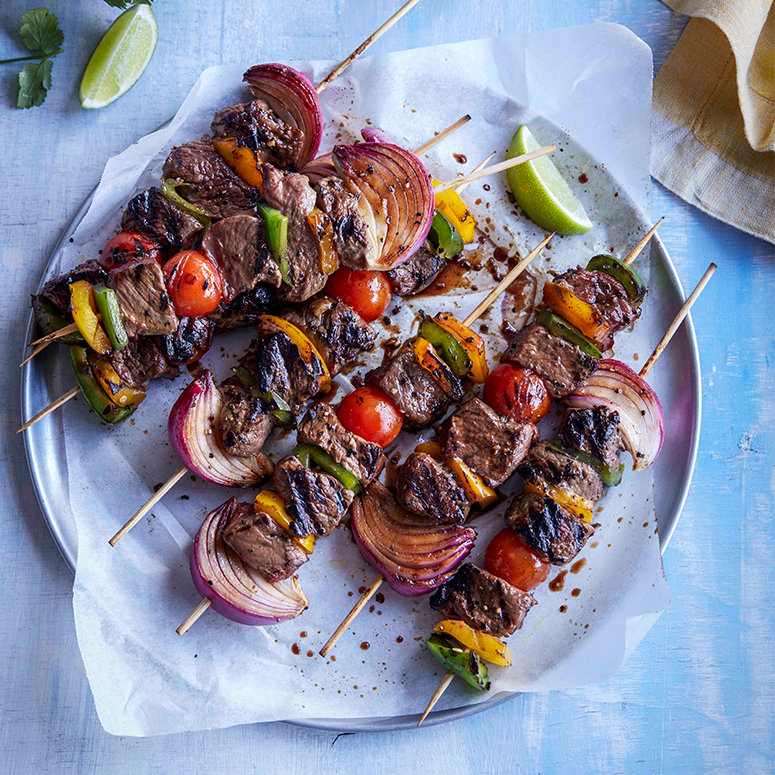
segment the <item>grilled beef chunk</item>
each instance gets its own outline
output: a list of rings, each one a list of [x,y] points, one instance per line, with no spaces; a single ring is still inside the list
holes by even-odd
[[[228,304],[240,294],[253,289],[257,283],[267,283],[279,287],[282,281],[280,270],[273,258],[265,239],[263,222],[258,218],[245,212],[221,220],[213,224],[204,234],[201,241],[201,250],[220,270],[223,280],[222,304]]]
[[[579,387],[593,372],[597,365],[597,360],[583,352],[580,348],[552,334],[544,327],[536,323],[532,323],[520,331],[511,342],[501,361],[534,371],[543,379],[551,395],[556,399],[561,399]]]
[[[404,415],[404,428],[413,429],[426,427],[443,417],[449,407],[451,401],[459,401],[463,395],[463,390],[458,380],[449,372],[450,381],[453,386],[452,394],[448,395],[430,373],[418,363],[410,342],[405,343],[390,360],[367,375],[367,382],[383,391],[396,405]]]
[[[177,366],[168,362],[152,337],[140,337],[136,340],[131,341],[121,350],[115,350],[107,355],[93,357],[110,362],[125,386],[134,387],[143,391],[147,391],[150,381],[158,377],[174,379],[180,374]]]
[[[267,407],[261,399],[252,396],[237,377],[232,377],[221,384],[219,388],[223,401],[218,423],[218,428],[223,448],[230,454],[239,457],[251,457],[260,453],[274,424],[272,417],[267,412]]]
[[[199,207],[213,219],[221,219],[252,208],[258,202],[259,192],[257,188],[252,187],[234,172],[215,149],[209,136],[204,136],[201,140],[193,141],[172,149],[163,166],[163,177],[173,179],[181,184],[177,190],[181,196],[195,206]]]
[[[232,137],[244,139],[248,147],[257,152],[260,158],[276,167],[297,166],[303,143],[303,133],[284,122],[261,98],[250,102],[223,108],[215,113],[211,126],[211,131],[214,137]]]
[[[122,230],[139,232],[151,238],[166,252],[176,252],[190,244],[197,233],[202,230],[202,225],[197,219],[173,205],[165,198],[159,188],[153,186],[130,200],[122,217],[121,226]]]
[[[298,302],[305,301],[324,287],[328,276],[321,271],[318,240],[306,216],[312,213],[315,206],[316,196],[306,176],[296,173],[280,171],[269,165],[263,165],[264,181],[263,195],[269,205],[276,208],[288,218],[288,238],[287,251],[288,273],[286,279],[280,290],[280,295],[288,301]]]
[[[525,460],[516,468],[519,475],[527,481],[535,484],[541,489],[542,482],[555,487],[560,485],[571,492],[595,502],[604,496],[605,489],[600,476],[592,467],[551,446],[548,442],[544,441],[533,446]]]
[[[296,456],[288,456],[280,461],[274,469],[272,481],[274,489],[284,498],[287,512],[293,517],[290,527],[290,533],[300,538],[312,535],[326,536],[339,524],[349,508],[354,496],[353,492],[347,489],[334,477],[322,472],[306,468]]]
[[[256,512],[251,504],[239,504],[234,497],[229,502],[231,513],[223,532],[224,541],[232,550],[236,552],[244,563],[259,572],[263,578],[272,583],[285,579],[293,575],[298,568],[308,560],[308,554],[277,523],[264,513]]]
[[[215,327],[215,323],[203,317],[196,318],[184,317],[179,319],[178,328],[175,333],[158,337],[157,344],[167,362],[171,364],[181,365],[198,361],[210,348]]]
[[[396,485],[396,496],[399,503],[409,511],[422,516],[426,516],[439,522],[463,524],[468,516],[471,505],[456,476],[445,466],[426,453],[413,452],[399,469]]]
[[[68,312],[70,304],[70,292],[69,285],[77,281],[85,280],[93,284],[106,282],[107,274],[96,260],[91,259],[78,265],[71,271],[53,278],[45,283],[42,290],[42,295],[52,303],[58,310],[64,314]]]
[[[365,486],[378,475],[384,464],[384,456],[380,446],[367,441],[344,428],[330,404],[326,403],[317,403],[312,405],[299,425],[297,436],[300,443],[316,445],[320,447],[355,476]]]
[[[429,601],[432,608],[438,611],[446,618],[462,620],[473,628],[497,637],[509,636],[522,626],[525,617],[530,609],[536,602],[532,596],[469,562],[460,567],[454,576],[432,594]]]
[[[536,427],[530,423],[511,421],[501,416],[478,398],[473,398],[453,413],[444,429],[446,436],[444,456],[459,458],[491,487],[498,487],[511,476],[520,462],[524,459],[538,433]]]
[[[108,278],[108,284],[116,292],[125,328],[130,336],[161,334],[173,334],[178,331],[179,322],[166,288],[161,268],[154,259],[145,259],[113,269]]]
[[[594,528],[571,512],[558,504],[552,498],[534,493],[522,493],[516,497],[505,515],[505,519],[509,527],[516,532],[529,548],[535,552],[543,561],[558,565],[562,565],[571,561],[583,548],[589,537],[595,533]]]
[[[610,470],[617,470],[620,465],[618,453],[624,447],[619,427],[619,413],[602,406],[597,406],[591,409],[568,409],[564,416],[560,430],[560,441],[565,448],[586,453],[599,460]]]
[[[368,268],[366,260],[371,248],[371,242],[366,222],[358,206],[360,194],[351,192],[339,177],[329,177],[320,182],[318,189],[318,202],[321,210],[329,216],[334,230],[334,238],[338,256],[342,263],[354,269]]]
[[[298,414],[309,399],[320,391],[322,370],[313,369],[301,356],[299,349],[284,332],[275,332],[254,341],[240,362],[254,376],[261,394],[272,391],[284,399],[290,406],[294,414]]]
[[[251,290],[238,295],[228,304],[221,303],[214,312],[210,313],[207,317],[215,323],[215,332],[219,334],[242,327],[256,325],[259,321],[261,315],[269,313],[277,304],[277,290],[272,286],[259,283]]]
[[[446,260],[438,255],[426,240],[418,251],[397,267],[388,271],[387,275],[389,279],[394,293],[401,296],[409,296],[419,293],[427,288],[434,281],[446,264]]]

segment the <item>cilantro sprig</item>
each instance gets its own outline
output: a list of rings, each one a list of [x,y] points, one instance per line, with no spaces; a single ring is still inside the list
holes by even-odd
[[[124,10],[133,5],[137,5],[143,3],[150,5],[153,0],[103,0],[111,7],[116,8]]]

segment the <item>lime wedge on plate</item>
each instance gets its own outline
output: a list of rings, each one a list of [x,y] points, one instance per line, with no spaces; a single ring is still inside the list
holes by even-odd
[[[143,74],[153,55],[158,37],[158,26],[150,6],[141,4],[132,7],[120,15],[105,33],[94,52],[87,66],[80,84],[79,99],[82,106],[90,109],[106,107],[129,90]]]
[[[555,231],[561,235],[574,235],[586,232],[593,226],[582,205],[575,196],[570,187],[547,155],[511,168],[507,172],[509,185],[518,205],[532,221],[548,231]],[[515,134],[509,146],[507,157],[510,159],[541,147],[527,127],[523,125]]]

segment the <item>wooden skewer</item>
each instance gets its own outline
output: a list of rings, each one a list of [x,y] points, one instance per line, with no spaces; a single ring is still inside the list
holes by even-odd
[[[472,170],[472,172],[477,172],[485,168],[488,163],[493,157],[497,152],[492,152],[489,156]],[[470,181],[469,181],[455,187],[454,190],[456,193],[460,194],[470,185]]]
[[[552,143],[551,145],[540,148],[480,170],[447,182],[442,183],[434,187],[434,193],[440,193],[443,191],[454,188],[511,168],[556,151],[556,146]]]
[[[20,427],[15,433],[18,434],[27,429],[44,417],[55,410],[80,393],[80,388],[76,386],[70,390],[65,394],[53,402],[35,415]]]
[[[463,126],[471,120],[470,114],[467,114],[462,117],[430,139],[413,151],[414,155],[419,156],[440,142]]]
[[[625,259],[623,263],[628,266],[633,263],[635,259],[642,251],[656,232],[659,226],[665,219],[663,216],[644,236],[635,246]]]
[[[57,330],[34,341],[30,342],[30,346],[37,345],[45,342],[46,343],[62,337],[68,334],[78,332],[77,324],[73,322],[62,328]]]
[[[190,628],[207,610],[211,604],[211,600],[208,598],[203,598],[197,606],[192,612],[181,624],[176,630],[176,631],[179,636],[183,636]]]
[[[316,89],[319,94],[325,89],[343,72],[367,49],[415,6],[420,0],[409,0],[361,44],[317,85]]]
[[[450,670],[446,672],[430,700],[426,708],[417,724],[417,728],[421,725],[451,683],[455,676],[454,672]]]
[[[113,548],[153,507],[188,471],[187,466],[183,466],[175,472],[143,506],[131,517],[109,541],[109,543]]]
[[[379,588],[383,580],[383,576],[379,573],[364,593],[334,632],[320,651],[320,656],[326,656],[360,612]]]
[[[48,346],[52,342],[48,341],[37,345],[30,355],[27,356],[20,364],[20,368],[24,366],[28,362]]]

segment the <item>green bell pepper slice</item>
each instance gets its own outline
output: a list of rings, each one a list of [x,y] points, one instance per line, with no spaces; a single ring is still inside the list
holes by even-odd
[[[600,476],[604,486],[613,487],[617,486],[621,483],[625,466],[623,462],[617,468],[608,468],[603,462],[587,452],[567,448],[558,440],[551,442],[551,446],[566,454],[595,469]]]
[[[297,425],[296,417],[291,410],[290,406],[280,395],[273,391],[262,391],[260,387],[252,374],[245,366],[237,365],[231,369],[253,397],[261,399],[273,407],[268,413],[276,418],[284,430],[294,430]]]
[[[464,250],[464,245],[463,239],[447,218],[439,210],[435,210],[433,219],[428,236],[429,240],[436,250],[437,254],[446,259],[452,259]]]
[[[471,366],[471,360],[462,345],[454,335],[436,323],[422,312],[422,320],[419,330],[419,336],[429,341],[447,364],[458,379],[462,378],[470,372]]]
[[[293,286],[289,279],[290,273],[290,267],[287,257],[288,227],[288,217],[282,214],[279,209],[270,206],[262,202],[257,205],[257,211],[264,221],[266,226],[267,238],[271,252],[280,269],[283,282],[288,285]]]
[[[41,294],[32,297],[32,308],[36,319],[45,336],[51,334],[73,323],[69,321],[62,317],[59,311],[52,302]],[[70,345],[79,344],[84,344],[83,336],[77,331],[59,337],[57,341]]]
[[[304,467],[309,468],[311,463],[316,465],[324,471],[334,477],[346,488],[359,495],[363,488],[358,478],[344,467],[335,461],[333,457],[318,446],[305,444],[301,444],[294,449],[292,454],[298,457]]]
[[[182,196],[178,193],[177,188],[186,184],[181,181],[170,178],[164,178],[162,181],[162,194],[169,202],[195,218],[202,224],[205,229],[209,228],[211,224],[211,220],[207,213],[201,208],[189,202]]]
[[[123,322],[123,318],[115,291],[101,284],[94,284],[92,288],[96,305],[101,315],[101,322],[114,348],[120,350],[127,346],[129,340]]]
[[[586,336],[577,328],[569,323],[563,318],[550,310],[542,310],[537,317],[537,322],[543,326],[556,336],[558,336],[566,341],[579,347],[582,351],[598,360],[602,359],[602,354],[598,347]]]
[[[480,659],[475,652],[467,650],[454,639],[446,634],[435,633],[427,640],[427,647],[446,669],[453,671],[456,675],[464,680],[473,687],[481,691],[489,691],[491,684],[486,663]]]
[[[595,271],[601,271],[621,283],[624,287],[631,303],[637,306],[641,304],[646,294],[646,286],[637,271],[610,254],[599,254],[590,259],[586,270]]]
[[[129,408],[120,408],[112,402],[93,375],[91,365],[88,360],[86,347],[74,345],[70,347],[70,359],[79,388],[89,404],[103,421],[112,425],[124,421],[135,411],[135,407]]]

